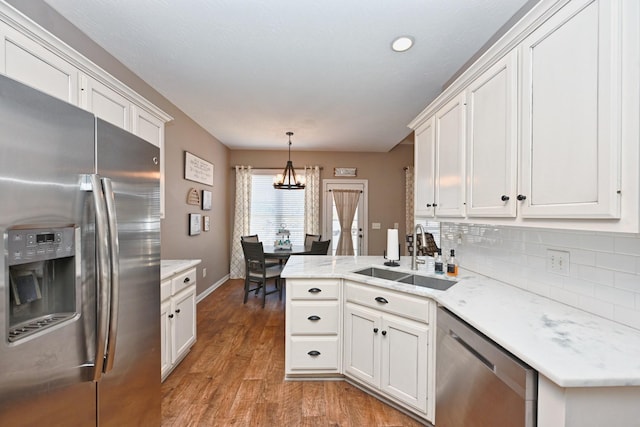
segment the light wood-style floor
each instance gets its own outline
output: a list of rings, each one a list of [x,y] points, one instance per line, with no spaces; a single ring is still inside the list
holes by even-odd
[[[418,422],[343,381],[284,381],[284,301],[279,301],[277,294],[268,295],[265,309],[261,309],[260,298],[251,295],[246,305],[242,304],[242,280],[230,280],[197,305],[198,335],[197,342],[187,356],[162,385],[162,426],[169,426],[421,426]]]

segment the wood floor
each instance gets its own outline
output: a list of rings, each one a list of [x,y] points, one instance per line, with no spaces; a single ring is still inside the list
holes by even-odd
[[[230,280],[197,305],[198,339],[192,350],[162,385],[162,426],[169,426],[421,426],[418,422],[343,381],[284,381],[284,301],[279,301],[277,293],[267,296],[266,308],[261,308],[261,298],[251,295],[246,305],[242,304],[242,280]]]

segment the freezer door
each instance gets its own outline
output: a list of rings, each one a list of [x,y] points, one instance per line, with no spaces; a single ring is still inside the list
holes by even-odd
[[[0,233],[3,239],[3,254],[0,258],[0,425],[89,425],[95,422],[95,385],[90,381],[95,353],[95,295],[93,289],[94,253],[91,196],[84,185],[86,176],[94,171],[94,147],[95,119],[93,115],[0,75]],[[71,306],[72,315],[61,323],[17,340],[9,338],[10,319],[28,317],[29,304],[36,308],[37,301],[18,305],[11,293],[8,259],[8,230],[32,229],[44,227],[71,227],[75,232],[75,247],[70,280],[75,282]]]
[[[111,313],[110,320],[118,323],[110,327],[111,331],[117,330],[117,336],[108,338],[104,373],[98,383],[98,408],[99,426],[121,426],[124,419],[129,425],[160,425],[160,280],[159,155],[158,148],[139,138],[110,124],[97,119],[97,172],[100,177],[108,178],[113,191],[113,199],[115,206],[119,252],[119,288],[117,292],[117,313]]]

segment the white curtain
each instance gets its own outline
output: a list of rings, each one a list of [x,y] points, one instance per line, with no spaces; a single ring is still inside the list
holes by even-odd
[[[354,251],[351,230],[354,217],[358,204],[361,191],[359,190],[332,190],[333,195],[341,230],[336,251],[336,255],[354,255]]]
[[[251,190],[251,178],[252,180],[251,166],[235,166],[236,176],[235,213],[231,252],[230,278],[234,279],[239,278],[244,278],[245,274],[244,257],[242,247],[240,242],[243,235],[248,235],[250,230],[250,212]]]
[[[413,234],[414,220],[414,166],[408,166],[404,168],[405,172],[405,226],[407,235]],[[405,253],[407,253],[407,248],[404,244],[405,249]]]
[[[305,233],[317,235],[320,234],[320,170],[319,166],[313,166],[309,167],[305,166],[305,207],[304,211],[305,221]]]

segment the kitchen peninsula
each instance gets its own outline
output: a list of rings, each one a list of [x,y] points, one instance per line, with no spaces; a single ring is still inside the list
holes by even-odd
[[[538,426],[567,426],[636,425],[640,419],[640,362],[637,357],[640,352],[640,331],[596,316],[475,273],[462,270],[457,283],[445,292],[353,273],[368,267],[384,268],[382,257],[348,257],[292,256],[281,275],[287,279],[287,353],[286,374],[288,378],[343,377],[422,418],[433,422],[435,365],[433,358],[435,353],[434,339],[436,304],[443,306],[538,371]],[[391,394],[379,390],[349,372],[347,361],[346,326],[353,295],[348,293],[349,287],[358,287],[404,295],[426,301],[424,327],[427,341],[424,356],[428,358],[427,372],[421,373],[427,386],[426,403],[421,410]],[[303,334],[291,328],[296,305],[312,306],[311,298],[301,299],[300,289],[321,290],[326,283],[330,285],[330,296],[315,297],[320,306],[335,305],[336,339],[324,330]],[[302,340],[312,342],[314,338],[319,341],[337,339],[337,366],[331,370],[322,366],[313,375],[313,369],[297,371],[292,363],[290,351]],[[405,257],[394,271],[412,273],[409,259]],[[322,358],[322,351],[317,355],[311,349],[308,358]],[[308,323],[313,323],[315,318],[310,315]],[[306,295],[323,295],[318,291]],[[408,300],[409,306],[416,301]]]

